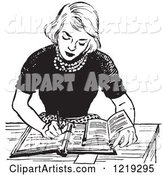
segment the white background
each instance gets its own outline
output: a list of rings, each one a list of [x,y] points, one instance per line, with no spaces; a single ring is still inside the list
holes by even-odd
[[[129,95],[133,101],[136,109],[136,123],[163,123],[164,119],[163,109],[164,87],[163,51],[164,39],[163,41],[164,25],[163,9],[162,0],[136,0],[132,1],[128,0],[88,0],[88,2],[94,6],[98,13],[100,18],[100,37],[102,45],[101,50],[111,56],[115,63],[126,87]],[[30,0],[26,1],[18,0],[12,1],[6,0],[1,6],[1,10],[0,14],[1,20],[0,28],[1,40],[1,94],[1,123],[9,121],[19,121],[18,116],[11,110],[11,104],[14,93],[14,87],[21,68],[23,64],[29,55],[40,48],[52,43],[44,36],[43,29],[44,25],[54,19],[59,9],[69,1],[59,0],[50,0],[46,1],[36,0],[34,1]],[[110,100],[106,99],[104,95],[100,92],[91,106],[90,112],[98,113],[106,118],[113,113],[113,107]],[[34,105],[39,103],[37,97],[33,101]],[[2,133],[4,133],[4,125],[2,125]],[[127,22],[130,23],[126,29]],[[119,29],[118,26],[119,21],[120,22]],[[114,24],[109,25],[110,22]],[[74,2],[70,0],[69,2]]]

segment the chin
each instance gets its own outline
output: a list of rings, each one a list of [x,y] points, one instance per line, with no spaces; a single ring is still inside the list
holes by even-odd
[[[75,59],[75,55],[74,57],[69,57],[66,55],[65,54],[63,58],[67,61],[73,61],[71,60]]]

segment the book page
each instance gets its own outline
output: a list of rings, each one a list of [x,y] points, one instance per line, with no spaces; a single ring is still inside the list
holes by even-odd
[[[109,118],[107,122],[108,123],[109,131],[109,135],[110,139],[116,134],[124,129],[128,128],[133,126],[133,125],[130,119],[124,110],[120,111],[116,113]]]
[[[12,156],[24,154],[22,155],[28,155],[37,153],[41,153],[46,151],[57,150],[59,146],[63,145],[62,144],[62,141],[64,137],[64,134],[58,136],[53,139],[49,139],[42,136],[39,132],[35,130],[30,127],[27,127],[26,129],[19,140],[19,141],[12,152]]]
[[[97,153],[101,153],[103,152],[107,154],[112,154],[114,153],[110,146],[107,144],[108,140],[107,137],[104,136],[104,140],[106,141],[101,141],[101,142],[97,140],[97,142],[88,142],[90,141],[89,138],[91,139],[93,135],[89,135],[88,132],[86,134],[85,128],[86,130],[88,126],[87,124],[86,128],[84,124],[76,124],[76,125],[72,130],[72,132],[68,146],[68,151],[72,153],[74,152],[81,153],[90,153],[92,152]],[[84,135],[88,136],[87,139],[88,137],[87,142],[85,137],[85,142],[84,140]],[[105,122],[107,125],[106,121],[99,119],[98,120],[100,122]],[[96,120],[98,119],[94,119],[89,121],[93,123]],[[107,140],[107,141],[105,140],[106,138]]]
[[[38,148],[46,150],[53,149],[54,149],[61,145],[63,137],[65,136],[63,135],[61,135],[52,139],[47,138],[43,137],[40,133],[33,129],[31,131],[23,143],[20,150],[24,150],[29,149],[31,150],[40,149]]]
[[[85,136],[84,137],[84,144],[87,145],[87,144],[92,145],[98,144],[100,145],[106,143],[108,143],[109,140],[108,125],[106,121],[102,119],[92,119],[94,120],[89,120],[86,126]]]

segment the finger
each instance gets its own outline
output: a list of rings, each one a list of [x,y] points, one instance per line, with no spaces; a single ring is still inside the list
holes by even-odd
[[[49,128],[49,131],[54,134],[56,135],[57,134],[58,135],[59,134],[57,129],[55,125],[54,127],[54,124],[51,124]]]
[[[58,134],[59,135],[63,134],[62,133],[61,129],[59,129],[58,125],[54,128],[58,129],[56,131]]]
[[[116,133],[111,139],[112,140],[114,140],[118,138],[119,134],[120,133]]]
[[[113,147],[115,148],[120,142],[122,138],[122,135],[120,133],[119,135],[115,141],[114,142]]]
[[[134,138],[134,131],[133,131],[129,133],[129,137],[128,142],[126,146],[130,146],[133,142]]]
[[[59,128],[58,124],[54,121],[51,123],[53,130],[55,130],[59,135],[62,134],[60,129]]]
[[[58,133],[57,132],[53,132],[50,130],[49,129],[49,133],[55,137],[59,136],[58,135]]]
[[[122,137],[119,143],[117,144],[120,145],[124,142],[125,137],[124,139],[124,135],[122,135]]]
[[[58,134],[56,135],[60,134],[58,132],[58,127],[56,123],[57,122],[52,121],[54,122],[51,122],[51,125],[49,127],[49,131],[52,131],[50,132],[56,134],[54,135]]]
[[[138,138],[136,134],[136,132],[134,132],[133,143],[137,142]]]
[[[121,148],[127,145],[128,143],[129,138],[129,134],[125,134],[124,136],[124,140],[120,145]]]
[[[51,124],[46,124],[43,128],[42,133],[41,131],[42,136],[48,138],[46,133],[49,129],[49,125]]]
[[[67,130],[67,126],[64,126],[63,130],[62,128],[62,133],[65,133]]]
[[[55,138],[56,136],[53,132],[52,134],[49,130],[45,132],[47,138]]]

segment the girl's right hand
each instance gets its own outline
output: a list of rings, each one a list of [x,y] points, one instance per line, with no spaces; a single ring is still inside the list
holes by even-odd
[[[41,135],[42,133],[43,137],[50,138],[51,138],[51,139],[56,137],[62,134],[61,130],[60,130],[56,121],[52,121],[51,123],[45,124],[41,131]]]

